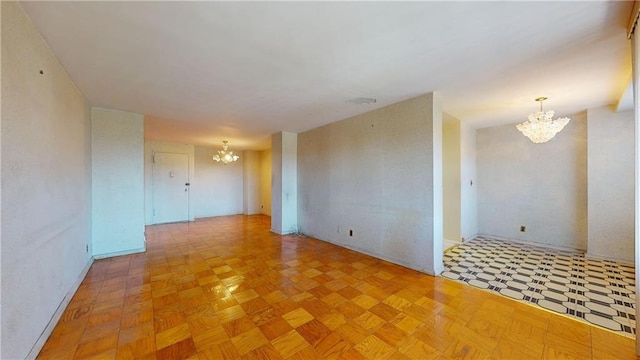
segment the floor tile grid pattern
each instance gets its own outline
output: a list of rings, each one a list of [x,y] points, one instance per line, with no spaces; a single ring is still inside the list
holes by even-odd
[[[480,358],[507,359],[635,359],[633,340],[505,297],[441,277],[431,276],[307,237],[281,236],[269,232],[270,218],[263,216],[230,216],[198,220],[194,223],[147,226],[148,252],[95,261],[39,355],[40,359],[391,359],[457,359]]]
[[[579,319],[631,337],[635,336],[635,276],[633,267],[611,261],[588,259],[582,253],[557,250],[484,237],[479,237],[447,251],[444,256],[445,268],[444,277],[464,282],[479,288],[490,290],[520,301],[531,303],[552,311]]]

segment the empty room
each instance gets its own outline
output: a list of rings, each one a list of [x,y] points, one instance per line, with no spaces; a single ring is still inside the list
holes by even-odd
[[[1,1],[0,220],[0,359],[636,359],[640,348],[636,335],[636,265],[638,261],[638,139],[636,130],[640,48],[635,32],[640,6],[632,1],[591,2],[57,2]]]

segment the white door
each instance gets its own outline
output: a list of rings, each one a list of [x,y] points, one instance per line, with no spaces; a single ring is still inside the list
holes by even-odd
[[[165,153],[155,152],[153,160],[153,181],[152,185],[153,199],[153,224],[184,221],[189,221],[189,189],[190,185],[189,174],[189,163],[187,154],[169,153]]]

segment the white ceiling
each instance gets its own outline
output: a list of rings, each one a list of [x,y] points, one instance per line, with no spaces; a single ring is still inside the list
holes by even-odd
[[[225,138],[234,150],[268,148],[270,134],[281,131],[300,132],[433,91],[441,92],[446,112],[477,127],[519,122],[536,109],[535,97],[548,96],[545,108],[566,116],[589,108],[618,103],[630,79],[630,45],[625,33],[632,2],[567,2],[22,2],[22,6],[34,22],[70,76],[92,105],[145,114],[145,138],[218,147]],[[352,104],[345,101],[356,96],[377,98],[376,104]]]

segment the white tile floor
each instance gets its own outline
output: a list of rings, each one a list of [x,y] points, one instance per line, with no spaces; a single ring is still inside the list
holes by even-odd
[[[582,253],[555,250],[483,237],[479,237],[447,250],[444,255],[445,269],[442,276],[488,290],[494,291],[517,300],[526,302],[600,326],[627,336],[634,336],[636,327],[635,314],[635,277],[634,268],[614,262],[586,259]]]

